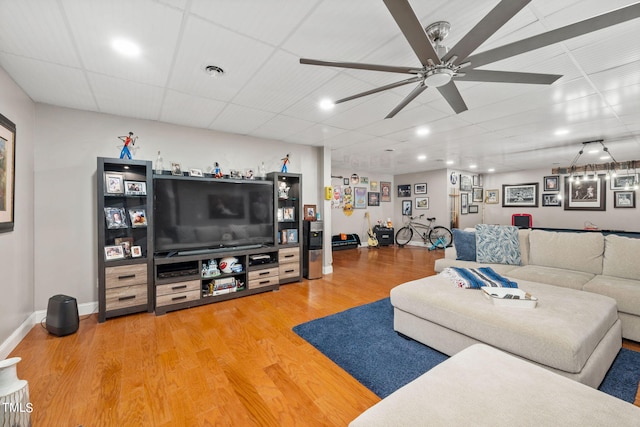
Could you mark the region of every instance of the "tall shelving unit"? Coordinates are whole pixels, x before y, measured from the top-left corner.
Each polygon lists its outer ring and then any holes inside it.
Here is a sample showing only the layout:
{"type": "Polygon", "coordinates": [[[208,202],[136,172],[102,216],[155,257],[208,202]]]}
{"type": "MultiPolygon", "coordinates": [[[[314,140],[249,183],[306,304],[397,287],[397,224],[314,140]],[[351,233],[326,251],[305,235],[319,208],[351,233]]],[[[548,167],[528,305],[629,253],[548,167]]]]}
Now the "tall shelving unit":
{"type": "Polygon", "coordinates": [[[302,226],[303,222],[302,199],[302,174],[272,172],[266,177],[274,183],[274,216],[276,223],[274,240],[278,249],[279,273],[280,284],[300,281],[302,273],[302,261],[301,250],[303,234],[302,226]]]}
{"type": "Polygon", "coordinates": [[[144,311],[153,311],[153,206],[152,161],[105,158],[99,157],[97,161],[97,208],[98,254],[99,322],[104,322],[107,318],[144,311]]]}

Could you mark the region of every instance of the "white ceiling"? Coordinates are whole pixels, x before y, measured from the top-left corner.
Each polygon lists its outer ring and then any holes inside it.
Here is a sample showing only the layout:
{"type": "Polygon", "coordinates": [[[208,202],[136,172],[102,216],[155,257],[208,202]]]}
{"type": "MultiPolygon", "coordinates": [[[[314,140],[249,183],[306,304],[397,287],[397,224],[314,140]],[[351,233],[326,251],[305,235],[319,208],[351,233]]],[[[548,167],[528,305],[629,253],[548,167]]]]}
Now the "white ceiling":
{"type": "MultiPolygon", "coordinates": [[[[392,119],[383,119],[413,88],[411,84],[337,105],[328,113],[317,106],[323,98],[337,99],[407,78],[397,74],[299,64],[300,57],[317,59],[418,67],[419,61],[381,0],[1,0],[0,5],[0,66],[37,102],[303,144],[331,147],[333,168],[367,170],[396,174],[444,168],[446,159],[454,161],[452,168],[467,169],[474,163],[480,173],[494,167],[496,172],[569,165],[584,141],[603,139],[617,161],[640,159],[640,19],[635,20],[485,66],[494,70],[563,74],[552,86],[494,83],[456,82],[469,110],[456,115],[435,88],[429,88],[392,119]],[[143,51],[137,59],[120,56],[109,47],[114,37],[123,37],[138,43],[143,51]],[[210,78],[202,69],[207,65],[217,65],[226,71],[222,78],[210,78]],[[428,127],[430,134],[418,137],[416,128],[428,127]],[[423,161],[416,160],[419,153],[428,157],[423,161]],[[569,133],[555,135],[561,129],[569,133]]],[[[635,3],[622,0],[534,0],[479,48],[477,53],[635,3]]],[[[452,29],[444,44],[451,47],[499,2],[495,0],[411,0],[411,5],[424,27],[438,20],[450,21],[452,29]]],[[[585,156],[590,163],[607,161],[585,156]]]]}

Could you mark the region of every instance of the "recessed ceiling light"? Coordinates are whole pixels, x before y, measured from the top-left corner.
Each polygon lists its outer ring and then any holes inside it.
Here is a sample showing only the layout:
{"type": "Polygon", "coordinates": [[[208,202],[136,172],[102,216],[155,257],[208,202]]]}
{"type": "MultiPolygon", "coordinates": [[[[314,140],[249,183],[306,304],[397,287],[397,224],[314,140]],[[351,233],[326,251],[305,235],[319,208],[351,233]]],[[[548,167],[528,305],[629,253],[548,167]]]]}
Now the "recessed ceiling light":
{"type": "Polygon", "coordinates": [[[488,172],[495,172],[495,169],[494,168],[490,168],[489,167],[488,172]]]}
{"type": "Polygon", "coordinates": [[[112,41],[112,48],[119,53],[123,55],[132,57],[140,55],[141,51],[140,47],[135,43],[129,40],[123,39],[116,39],[112,41]]]}
{"type": "Polygon", "coordinates": [[[327,111],[332,109],[335,107],[335,103],[332,100],[328,99],[324,99],[320,101],[319,106],[321,109],[327,111]]]}
{"type": "Polygon", "coordinates": [[[569,134],[569,130],[567,129],[557,129],[554,133],[555,136],[561,136],[569,134]]]}
{"type": "Polygon", "coordinates": [[[596,149],[591,149],[593,150],[589,150],[588,153],[589,154],[595,154],[600,152],[600,150],[596,149]]]}
{"type": "Polygon", "coordinates": [[[416,135],[421,136],[425,136],[429,134],[430,133],[430,129],[425,127],[420,127],[416,129],[416,135]]]}
{"type": "Polygon", "coordinates": [[[423,161],[427,159],[427,156],[423,154],[419,155],[417,157],[418,160],[423,161]]]}
{"type": "Polygon", "coordinates": [[[455,163],[454,162],[453,160],[447,160],[446,163],[447,165],[451,165],[455,163]]]}
{"type": "Polygon", "coordinates": [[[468,167],[471,169],[476,169],[477,167],[477,165],[473,164],[468,167]]]}

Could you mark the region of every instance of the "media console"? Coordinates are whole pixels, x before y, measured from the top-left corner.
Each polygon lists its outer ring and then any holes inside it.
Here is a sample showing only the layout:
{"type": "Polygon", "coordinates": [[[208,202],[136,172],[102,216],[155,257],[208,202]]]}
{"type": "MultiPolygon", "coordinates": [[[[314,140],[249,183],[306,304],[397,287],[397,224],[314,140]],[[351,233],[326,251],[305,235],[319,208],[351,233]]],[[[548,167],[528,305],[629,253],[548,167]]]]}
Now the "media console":
{"type": "Polygon", "coordinates": [[[280,280],[279,274],[280,264],[278,247],[260,247],[256,248],[221,251],[217,249],[212,251],[189,255],[159,256],[154,257],[155,309],[156,316],[172,311],[232,299],[278,289],[280,280]],[[234,264],[230,259],[237,260],[234,264]],[[231,267],[226,264],[233,264],[231,267]]]}

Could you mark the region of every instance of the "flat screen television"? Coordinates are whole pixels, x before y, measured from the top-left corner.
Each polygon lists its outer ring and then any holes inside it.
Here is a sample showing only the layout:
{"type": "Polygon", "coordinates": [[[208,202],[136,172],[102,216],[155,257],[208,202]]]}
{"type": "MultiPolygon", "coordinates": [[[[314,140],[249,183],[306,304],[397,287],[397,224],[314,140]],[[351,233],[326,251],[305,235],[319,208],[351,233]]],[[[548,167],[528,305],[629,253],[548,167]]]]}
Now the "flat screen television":
{"type": "Polygon", "coordinates": [[[269,181],[256,181],[228,180],[188,177],[159,176],[154,178],[154,242],[156,254],[168,254],[231,248],[254,247],[274,243],[273,194],[273,183],[269,181]]]}

